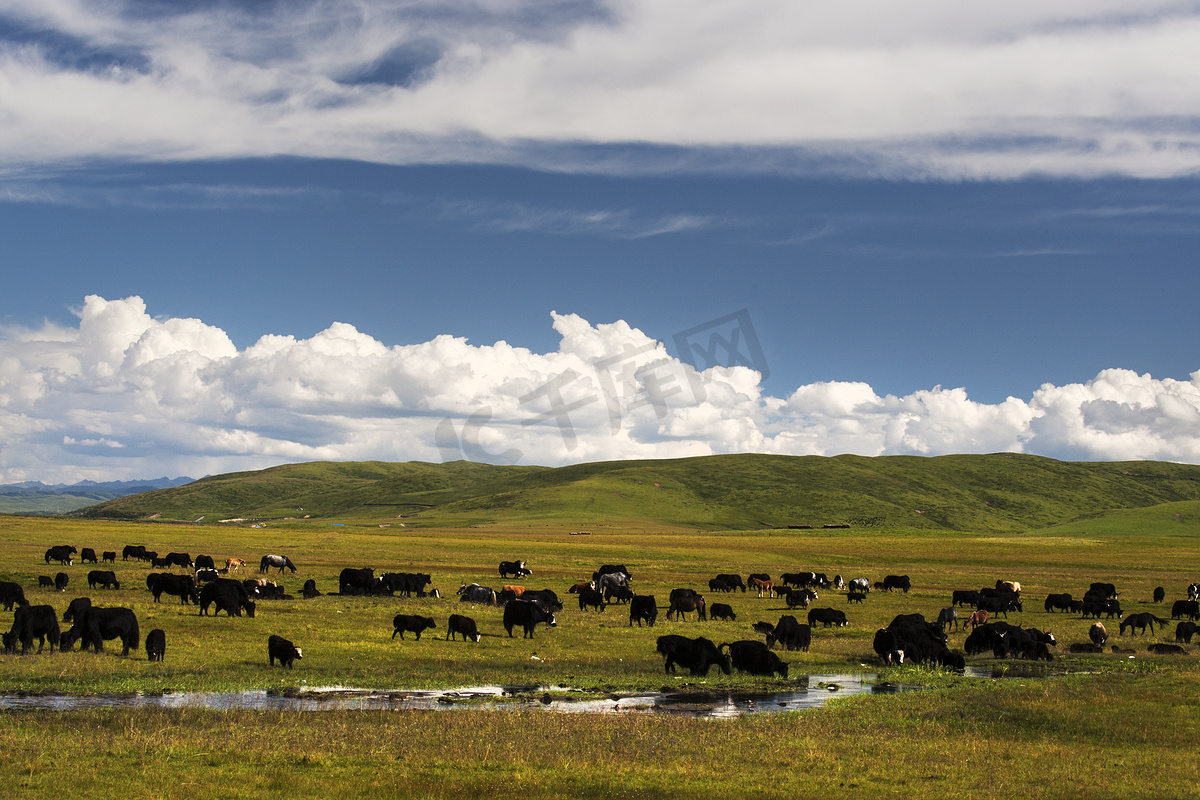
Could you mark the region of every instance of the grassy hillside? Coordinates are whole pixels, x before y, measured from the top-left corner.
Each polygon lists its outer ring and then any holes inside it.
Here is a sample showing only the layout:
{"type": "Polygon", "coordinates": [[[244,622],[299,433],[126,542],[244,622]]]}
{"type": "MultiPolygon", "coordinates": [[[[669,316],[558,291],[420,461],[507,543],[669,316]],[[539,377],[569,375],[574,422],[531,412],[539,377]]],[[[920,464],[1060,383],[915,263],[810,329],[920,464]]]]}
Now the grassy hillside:
{"type": "Polygon", "coordinates": [[[668,460],[606,462],[554,468],[486,465],[463,461],[448,463],[306,463],[210,477],[182,487],[126,497],[92,506],[83,513],[97,518],[204,520],[301,517],[371,519],[407,517],[411,524],[450,526],[481,524],[497,520],[579,524],[642,522],[724,530],[841,524],[866,527],[994,531],[1035,530],[1109,512],[1200,499],[1200,467],[1158,462],[1073,463],[1026,455],[996,454],[933,457],[903,457],[728,455],[668,460]]]}

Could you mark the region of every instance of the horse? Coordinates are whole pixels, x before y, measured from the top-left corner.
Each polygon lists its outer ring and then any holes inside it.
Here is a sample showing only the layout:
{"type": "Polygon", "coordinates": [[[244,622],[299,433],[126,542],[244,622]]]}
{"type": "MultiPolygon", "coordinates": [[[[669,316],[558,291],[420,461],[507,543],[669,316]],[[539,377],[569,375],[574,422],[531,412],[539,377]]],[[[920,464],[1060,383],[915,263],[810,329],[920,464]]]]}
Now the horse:
{"type": "Polygon", "coordinates": [[[621,572],[603,574],[596,582],[598,590],[615,589],[626,584],[629,579],[628,574],[621,572]]]}
{"type": "Polygon", "coordinates": [[[977,610],[971,613],[971,614],[963,625],[964,630],[969,625],[974,630],[978,625],[986,624],[989,617],[987,610],[977,610]]]}
{"type": "Polygon", "coordinates": [[[672,620],[673,614],[694,611],[698,613],[698,620],[707,620],[706,605],[703,597],[699,595],[680,597],[673,601],[666,615],[668,620],[672,620]]]}
{"type": "Polygon", "coordinates": [[[1154,631],[1154,623],[1157,622],[1161,627],[1165,627],[1169,621],[1157,617],[1149,612],[1141,612],[1143,613],[1132,614],[1124,618],[1120,624],[1120,635],[1123,635],[1127,627],[1131,629],[1131,635],[1136,635],[1132,633],[1132,628],[1140,628],[1144,635],[1146,627],[1149,627],[1152,635],[1154,631]]]}
{"type": "Polygon", "coordinates": [[[245,560],[240,558],[228,558],[226,562],[226,571],[235,571],[246,566],[245,560]]]}
{"type": "Polygon", "coordinates": [[[758,590],[758,597],[761,598],[765,596],[769,597],[772,595],[774,586],[773,582],[769,580],[763,580],[756,578],[752,578],[750,582],[750,586],[758,590]]]}
{"type": "Polygon", "coordinates": [[[298,570],[287,556],[274,555],[269,554],[263,556],[260,565],[260,573],[268,573],[272,567],[278,568],[281,574],[285,568],[290,569],[293,574],[298,570]]]}

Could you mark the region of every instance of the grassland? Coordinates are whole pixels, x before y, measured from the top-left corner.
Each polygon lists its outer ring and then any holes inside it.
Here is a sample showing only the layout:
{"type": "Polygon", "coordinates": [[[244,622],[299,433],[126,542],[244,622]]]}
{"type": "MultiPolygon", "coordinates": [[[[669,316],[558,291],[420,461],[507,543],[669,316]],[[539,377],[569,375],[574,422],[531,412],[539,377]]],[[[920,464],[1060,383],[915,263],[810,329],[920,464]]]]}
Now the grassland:
{"type": "MultiPolygon", "coordinates": [[[[218,787],[229,796],[438,797],[519,792],[524,797],[788,797],[830,792],[852,796],[936,797],[1001,793],[1023,797],[1193,797],[1199,772],[1193,746],[1200,738],[1200,656],[1150,656],[1148,643],[1173,640],[1173,633],[1113,639],[1136,654],[1070,657],[1065,645],[1085,639],[1090,620],[1042,611],[1040,601],[1049,591],[1081,593],[1093,579],[1117,583],[1126,611],[1170,612],[1149,602],[1154,586],[1166,587],[1168,601],[1182,597],[1200,559],[1200,500],[1090,513],[1034,530],[951,533],[942,527],[722,530],[650,519],[582,522],[576,518],[436,527],[423,515],[411,526],[391,512],[269,523],[268,527],[0,517],[0,579],[20,582],[31,602],[62,608],[75,595],[135,609],[144,632],[155,626],[167,631],[167,659],[162,665],[106,652],[0,657],[0,691],[92,692],[315,687],[412,688],[524,683],[567,685],[593,691],[761,689],[788,685],[780,678],[665,676],[653,642],[662,633],[702,634],[718,642],[754,637],[749,624],[791,613],[777,601],[739,594],[717,598],[734,606],[737,622],[664,621],[652,629],[629,627],[624,606],[580,613],[565,588],[605,562],[623,562],[633,571],[638,591],[664,597],[673,586],[703,587],[716,572],[816,570],[878,580],[891,572],[911,575],[911,593],[872,593],[863,607],[847,606],[841,593],[824,594],[817,603],[848,610],[850,627],[815,631],[810,653],[781,653],[795,674],[878,669],[870,644],[874,631],[900,612],[937,613],[956,588],[977,588],[1001,578],[1020,580],[1030,602],[1011,621],[1054,631],[1060,642],[1051,678],[986,681],[906,667],[889,669],[889,678],[939,687],[929,692],[838,700],[825,709],[720,722],[636,716],[598,717],[521,712],[213,712],[196,710],[2,713],[0,721],[0,783],[11,797],[41,797],[54,790],[76,797],[157,797],[218,787]],[[72,584],[61,594],[35,588],[38,575],[58,572],[41,559],[47,546],[62,543],[119,551],[126,543],[257,561],[267,551],[288,554],[301,571],[280,578],[298,599],[260,603],[256,619],[208,618],[174,601],[155,604],[145,588],[146,565],[117,562],[122,589],[86,591],[86,566],[68,566],[72,584]],[[553,588],[569,602],[555,630],[539,628],[533,641],[505,635],[498,610],[458,604],[452,593],[464,580],[499,586],[498,561],[524,558],[535,572],[523,585],[553,588]],[[357,598],[330,596],[342,566],[431,573],[444,599],[357,598]],[[291,671],[266,666],[265,639],[274,632],[302,645],[306,657],[291,671]],[[419,641],[390,639],[392,614],[431,614],[439,628],[419,641]],[[445,641],[445,617],[456,612],[472,615],[485,635],[479,645],[445,641]],[[308,577],[327,595],[306,602],[297,591],[308,577]]],[[[968,663],[990,666],[991,656],[973,656],[968,663]]],[[[951,633],[951,647],[960,648],[964,633],[951,633]]]]}
{"type": "Polygon", "coordinates": [[[257,472],[214,476],[192,484],[101,503],[86,512],[94,518],[197,520],[307,517],[333,519],[402,515],[418,526],[461,527],[503,520],[509,524],[567,523],[584,527],[600,523],[644,524],[714,530],[743,530],[852,523],[857,528],[1014,532],[1042,528],[1114,509],[1144,508],[1169,502],[1200,500],[1200,467],[1156,462],[1072,463],[1016,454],[944,456],[935,458],[838,456],[833,458],[741,454],[667,460],[581,464],[558,468],[493,466],[463,462],[443,464],[319,463],[287,465],[257,472]]]}

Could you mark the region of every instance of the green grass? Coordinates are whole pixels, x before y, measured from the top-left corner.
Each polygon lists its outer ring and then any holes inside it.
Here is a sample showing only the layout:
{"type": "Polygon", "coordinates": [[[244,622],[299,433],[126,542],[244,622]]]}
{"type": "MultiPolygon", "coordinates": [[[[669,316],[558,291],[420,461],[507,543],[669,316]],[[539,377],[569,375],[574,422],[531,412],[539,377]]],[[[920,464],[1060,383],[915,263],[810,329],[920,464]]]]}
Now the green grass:
{"type": "MultiPolygon", "coordinates": [[[[653,642],[664,632],[707,636],[717,642],[756,637],[749,624],[789,613],[779,602],[742,594],[708,598],[733,604],[738,622],[660,622],[655,628],[629,628],[624,606],[580,613],[565,589],[604,562],[625,562],[635,574],[637,589],[663,598],[673,586],[703,587],[716,572],[816,570],[878,580],[891,572],[911,575],[912,593],[872,593],[863,607],[847,606],[841,593],[825,594],[817,604],[847,609],[851,626],[817,630],[810,653],[780,653],[795,675],[879,669],[870,646],[874,631],[899,613],[936,614],[956,588],[979,588],[1001,578],[1022,581],[1027,610],[1009,621],[1055,631],[1061,643],[1049,677],[988,681],[909,666],[884,670],[887,679],[938,687],[924,692],[834,700],[826,709],[716,721],[622,714],[601,717],[516,711],[274,713],[186,710],[0,713],[0,781],[7,797],[160,797],[215,789],[231,797],[458,797],[518,792],[524,797],[787,797],[829,794],[880,797],[1191,797],[1199,774],[1193,748],[1200,735],[1200,656],[1152,657],[1144,649],[1167,635],[1113,638],[1136,655],[1069,656],[1065,645],[1085,639],[1090,620],[1042,612],[1040,600],[1050,591],[1080,594],[1094,579],[1116,582],[1126,611],[1170,612],[1149,602],[1154,586],[1166,586],[1169,601],[1182,596],[1200,556],[1200,502],[1182,501],[1112,513],[1036,530],[953,533],[937,528],[706,530],[652,521],[592,520],[584,537],[574,516],[514,522],[481,513],[474,527],[405,527],[390,512],[270,524],[269,528],[0,516],[0,579],[20,582],[30,600],[62,609],[75,595],[135,609],[144,632],[159,626],[167,632],[167,661],[152,665],[141,650],[126,659],[114,652],[0,656],[0,690],[91,693],[345,686],[382,689],[529,683],[570,686],[597,692],[787,688],[792,681],[743,675],[665,676],[653,642]],[[48,545],[65,543],[119,552],[126,543],[245,559],[253,565],[267,551],[289,554],[301,571],[281,579],[298,600],[260,603],[256,619],[204,618],[173,600],[156,605],[144,587],[145,565],[117,561],[120,591],[86,590],[86,566],[66,567],[72,584],[61,594],[36,588],[37,575],[60,571],[42,561],[48,545]],[[496,564],[522,557],[536,573],[523,585],[554,588],[568,603],[555,630],[538,629],[534,640],[506,637],[497,610],[456,603],[452,591],[464,580],[501,586],[496,564]],[[298,597],[306,578],[333,592],[341,567],[364,565],[383,570],[431,572],[444,599],[298,597]],[[439,628],[419,641],[391,639],[391,617],[398,612],[432,614],[439,628]],[[292,671],[266,665],[265,638],[274,632],[301,644],[306,656],[292,671]],[[456,611],[475,617],[486,636],[480,644],[444,641],[446,616],[456,611]]],[[[972,656],[971,666],[994,666],[991,656],[972,656]]],[[[951,633],[951,646],[960,650],[964,633],[951,633]]]]}
{"type": "Polygon", "coordinates": [[[643,523],[714,530],[738,530],[808,525],[850,524],[854,527],[1009,532],[1040,528],[1115,509],[1143,508],[1170,502],[1200,500],[1200,467],[1156,462],[1116,463],[1074,463],[1012,453],[980,456],[902,457],[727,455],[683,459],[582,464],[552,469],[540,467],[497,467],[461,461],[447,464],[309,463],[208,478],[183,487],[117,499],[89,509],[89,516],[123,519],[200,519],[312,517],[335,519],[389,515],[416,526],[461,527],[493,521],[572,524],[582,527],[606,522],[643,523]]]}

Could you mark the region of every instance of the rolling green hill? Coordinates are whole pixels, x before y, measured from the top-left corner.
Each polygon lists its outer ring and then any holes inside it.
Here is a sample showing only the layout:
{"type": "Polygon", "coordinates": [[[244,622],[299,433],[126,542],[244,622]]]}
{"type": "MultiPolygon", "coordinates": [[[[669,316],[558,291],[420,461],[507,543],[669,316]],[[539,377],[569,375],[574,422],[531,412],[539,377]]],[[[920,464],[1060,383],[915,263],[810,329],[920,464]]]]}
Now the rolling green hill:
{"type": "Polygon", "coordinates": [[[1200,466],[1155,462],[1076,463],[1016,454],[970,455],[932,457],[784,456],[742,454],[666,460],[589,463],[557,468],[488,465],[462,461],[449,463],[320,462],[280,466],[261,471],[212,476],[178,488],[160,490],[109,501],[84,510],[83,515],[96,518],[203,520],[302,517],[355,519],[409,517],[411,524],[457,526],[493,522],[548,522],[584,526],[597,523],[643,522],[712,529],[840,525],[982,531],[1017,531],[1043,528],[1121,510],[1200,499],[1200,466]]]}

